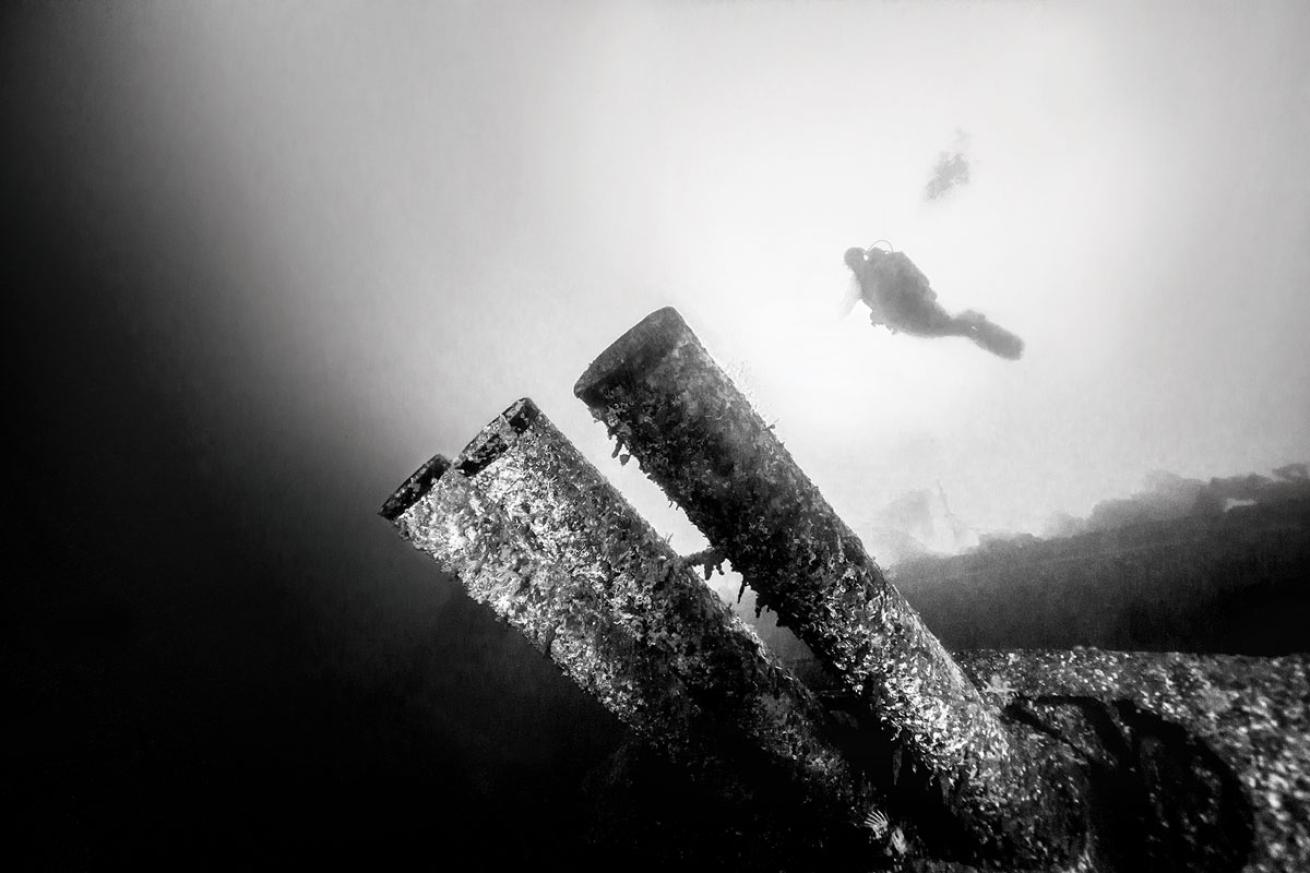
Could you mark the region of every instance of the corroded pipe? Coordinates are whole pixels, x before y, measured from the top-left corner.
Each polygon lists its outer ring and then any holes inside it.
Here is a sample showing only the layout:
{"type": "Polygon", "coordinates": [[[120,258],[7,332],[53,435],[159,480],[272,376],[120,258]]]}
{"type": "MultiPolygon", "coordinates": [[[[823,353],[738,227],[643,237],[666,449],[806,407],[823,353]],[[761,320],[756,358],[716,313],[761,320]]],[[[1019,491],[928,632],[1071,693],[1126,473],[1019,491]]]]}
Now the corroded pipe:
{"type": "MultiPolygon", "coordinates": [[[[764,649],[756,636],[680,561],[673,551],[529,400],[521,400],[485,428],[445,473],[436,477],[421,495],[408,481],[390,508],[406,503],[393,517],[402,535],[457,576],[473,598],[485,604],[522,633],[572,679],[645,740],[660,746],[684,766],[740,768],[741,756],[774,771],[795,797],[851,836],[852,828],[869,809],[869,798],[844,759],[823,736],[824,711],[813,695],[764,649]]],[[[427,464],[415,477],[431,475],[427,464]]]]}
{"type": "Polygon", "coordinates": [[[604,351],[578,381],[574,392],[641,466],[757,591],[760,603],[772,609],[876,714],[898,747],[931,776],[959,819],[967,822],[975,853],[1008,855],[1011,861],[1059,861],[1078,843],[1077,787],[1066,755],[1034,737],[1015,738],[896,589],[890,583],[772,432],[713,360],[677,312],[668,307],[651,314],[604,351]],[[1050,762],[1031,761],[1035,748],[1056,758],[1057,779],[1047,779],[1050,762]]]}

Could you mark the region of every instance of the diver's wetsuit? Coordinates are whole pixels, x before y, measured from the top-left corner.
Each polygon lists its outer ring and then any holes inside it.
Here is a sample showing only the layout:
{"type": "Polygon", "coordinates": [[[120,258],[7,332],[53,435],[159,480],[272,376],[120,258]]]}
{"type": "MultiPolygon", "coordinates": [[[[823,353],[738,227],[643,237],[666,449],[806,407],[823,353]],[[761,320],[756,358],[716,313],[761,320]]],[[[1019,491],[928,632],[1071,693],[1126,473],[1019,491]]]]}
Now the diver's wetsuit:
{"type": "Polygon", "coordinates": [[[953,316],[938,304],[927,277],[901,252],[886,252],[876,248],[867,250],[850,249],[845,259],[859,281],[861,297],[871,310],[871,321],[875,324],[886,324],[890,329],[921,337],[961,336],[969,338],[981,347],[1001,357],[1016,359],[1022,355],[1023,343],[1020,338],[987,320],[985,316],[970,310],[953,316]]]}

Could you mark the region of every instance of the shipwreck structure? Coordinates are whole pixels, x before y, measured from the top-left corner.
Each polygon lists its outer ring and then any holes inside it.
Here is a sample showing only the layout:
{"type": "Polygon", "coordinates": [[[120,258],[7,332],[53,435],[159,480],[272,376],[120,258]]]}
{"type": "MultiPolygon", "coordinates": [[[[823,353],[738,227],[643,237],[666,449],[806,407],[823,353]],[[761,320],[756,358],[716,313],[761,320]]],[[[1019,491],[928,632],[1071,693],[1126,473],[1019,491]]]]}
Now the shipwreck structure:
{"type": "Polygon", "coordinates": [[[759,829],[764,869],[1079,870],[1267,871],[1310,869],[1310,689],[1306,658],[1266,659],[1081,652],[947,652],[674,310],[653,312],[602,353],[574,389],[616,441],[691,519],[713,545],[708,562],[728,560],[780,620],[810,646],[841,690],[821,697],[790,673],[529,399],[514,402],[453,460],[435,456],[383,505],[382,515],[628,727],[633,737],[727,797],[768,807],[773,813],[759,829]]]}

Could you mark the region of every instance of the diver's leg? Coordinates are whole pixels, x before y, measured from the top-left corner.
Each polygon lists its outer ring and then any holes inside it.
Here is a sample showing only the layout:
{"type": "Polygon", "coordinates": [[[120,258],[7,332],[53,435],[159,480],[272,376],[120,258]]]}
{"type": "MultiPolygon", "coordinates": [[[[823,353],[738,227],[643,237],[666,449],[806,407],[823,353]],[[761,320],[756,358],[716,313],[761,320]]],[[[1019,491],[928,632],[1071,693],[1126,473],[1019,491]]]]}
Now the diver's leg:
{"type": "Polygon", "coordinates": [[[953,316],[935,302],[926,303],[914,314],[913,323],[910,329],[917,335],[928,337],[969,336],[973,322],[966,317],[968,313],[958,316],[953,316]]]}

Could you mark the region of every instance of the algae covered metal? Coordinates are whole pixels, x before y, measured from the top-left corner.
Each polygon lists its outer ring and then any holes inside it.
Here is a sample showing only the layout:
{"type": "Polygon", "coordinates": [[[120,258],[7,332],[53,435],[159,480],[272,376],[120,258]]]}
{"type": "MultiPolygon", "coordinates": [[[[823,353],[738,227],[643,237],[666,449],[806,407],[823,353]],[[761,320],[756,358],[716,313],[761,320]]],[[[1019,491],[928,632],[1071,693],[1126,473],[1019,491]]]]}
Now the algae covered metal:
{"type": "Polygon", "coordinates": [[[389,497],[381,511],[413,545],[427,553],[632,731],[634,737],[728,799],[788,810],[781,816],[760,816],[746,830],[761,850],[730,869],[803,870],[889,869],[957,873],[986,869],[1118,873],[1146,868],[1171,873],[1292,873],[1310,860],[1307,659],[1243,659],[1099,652],[947,653],[673,309],[651,314],[600,355],[574,387],[616,441],[704,532],[712,546],[700,562],[731,561],[768,607],[807,644],[844,689],[819,698],[776,659],[714,593],[530,401],[520,399],[484,428],[453,462],[436,455],[389,497]]]}
{"type": "Polygon", "coordinates": [[[636,733],[685,767],[736,773],[751,791],[777,787],[821,825],[814,839],[864,841],[859,825],[872,806],[868,788],[825,736],[827,713],[811,692],[763,648],[759,640],[691,570],[528,399],[514,403],[478,435],[452,465],[435,459],[419,470],[386,506],[403,536],[459,578],[469,594],[519,630],[562,671],[636,733]],[[755,773],[737,773],[748,758],[755,773]]]}
{"type": "Polygon", "coordinates": [[[1005,857],[1036,865],[1069,861],[1082,849],[1081,771],[1066,749],[1021,726],[1005,725],[889,581],[769,428],[714,361],[676,311],[667,307],[648,316],[602,353],[579,380],[574,391],[621,444],[757,592],[759,603],[773,610],[881,721],[892,743],[926,774],[958,830],[955,836],[970,858],[1005,857]]]}

